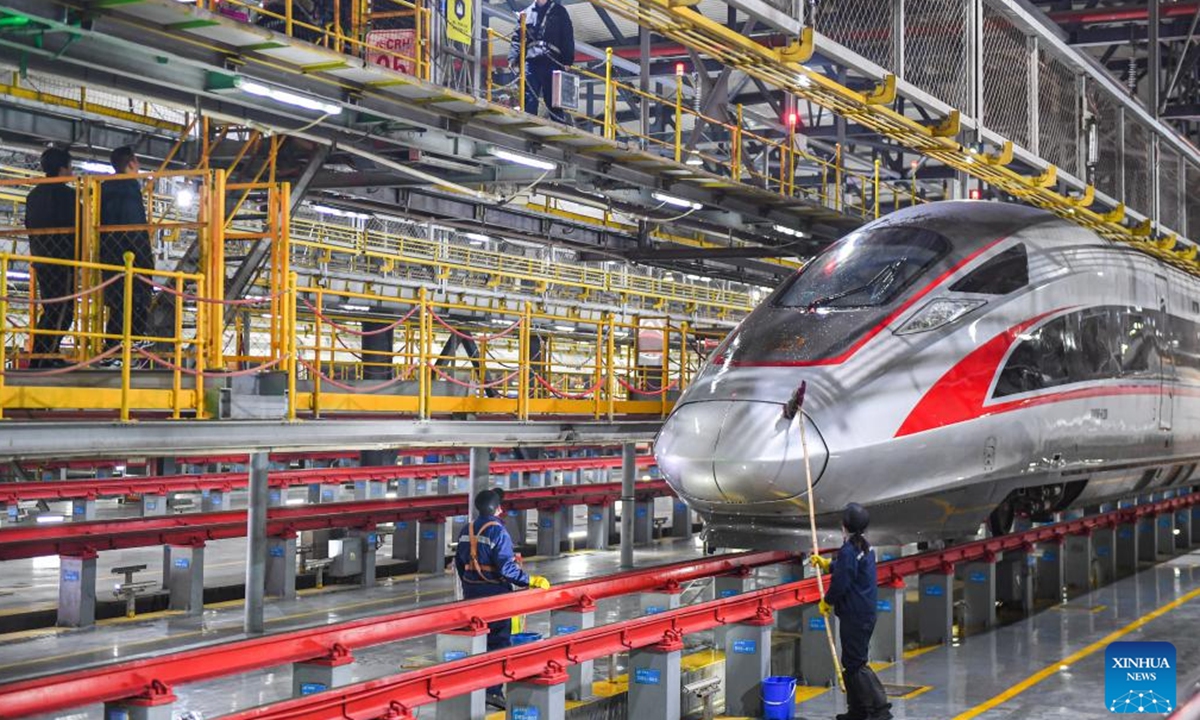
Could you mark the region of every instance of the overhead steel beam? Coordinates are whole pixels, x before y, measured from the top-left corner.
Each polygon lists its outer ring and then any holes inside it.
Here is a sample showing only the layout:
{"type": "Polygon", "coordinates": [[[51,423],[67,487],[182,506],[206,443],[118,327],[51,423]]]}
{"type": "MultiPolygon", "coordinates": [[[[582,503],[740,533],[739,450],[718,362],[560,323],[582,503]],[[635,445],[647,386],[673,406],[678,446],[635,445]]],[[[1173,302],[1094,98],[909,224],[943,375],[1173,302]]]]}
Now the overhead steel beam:
{"type": "Polygon", "coordinates": [[[764,247],[706,248],[674,248],[636,249],[624,251],[619,254],[629,260],[702,260],[738,258],[759,258],[804,256],[827,244],[823,241],[805,242],[806,247],[802,249],[794,246],[764,247]]]}
{"type": "Polygon", "coordinates": [[[177,139],[164,137],[161,132],[150,128],[137,130],[110,123],[67,117],[56,109],[24,107],[5,98],[0,103],[0,137],[11,142],[57,143],[76,146],[78,154],[84,148],[94,148],[102,150],[105,155],[111,150],[126,145],[137,145],[139,154],[158,160],[166,159],[177,139]]]}
{"type": "Polygon", "coordinates": [[[636,421],[606,423],[457,421],[373,420],[338,420],[296,423],[273,421],[148,421],[127,425],[86,422],[52,422],[8,424],[0,435],[0,459],[30,460],[39,458],[116,457],[135,455],[168,456],[220,452],[343,450],[388,449],[410,445],[464,447],[491,444],[498,446],[609,444],[652,441],[661,423],[636,421]]]}

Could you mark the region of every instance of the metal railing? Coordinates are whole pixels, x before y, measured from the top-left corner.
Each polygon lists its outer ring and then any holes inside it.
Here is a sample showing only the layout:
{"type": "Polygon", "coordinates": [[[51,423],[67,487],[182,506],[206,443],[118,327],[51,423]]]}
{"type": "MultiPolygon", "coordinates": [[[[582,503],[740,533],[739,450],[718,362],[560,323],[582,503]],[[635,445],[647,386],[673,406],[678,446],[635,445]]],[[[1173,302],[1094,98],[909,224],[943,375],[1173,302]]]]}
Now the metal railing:
{"type": "MultiPolygon", "coordinates": [[[[127,421],[143,411],[204,418],[212,413],[205,389],[238,376],[273,374],[285,390],[287,419],[341,412],[390,412],[426,418],[467,412],[528,418],[537,415],[665,415],[698,366],[697,352],[709,339],[663,317],[622,319],[610,312],[584,317],[568,311],[545,312],[528,301],[488,308],[436,298],[425,287],[409,301],[383,289],[335,290],[310,281],[301,288],[293,271],[286,187],[267,183],[225,184],[223,170],[54,178],[19,177],[0,181],[0,192],[12,193],[14,212],[0,213],[0,239],[10,246],[0,256],[0,410],[108,410],[127,421]],[[226,258],[242,256],[247,242],[272,242],[265,270],[246,298],[226,298],[226,258]],[[30,230],[23,226],[24,197],[34,188],[51,184],[70,189],[62,227],[30,230]],[[124,199],[144,206],[146,222],[119,225],[100,208],[111,183],[127,183],[124,199]],[[198,272],[157,270],[154,262],[172,246],[197,243],[198,272]],[[79,375],[80,371],[107,369],[119,359],[119,375],[79,375]],[[347,312],[342,305],[367,304],[375,312],[347,312]],[[52,240],[62,246],[36,256],[34,249],[52,240]],[[240,198],[231,214],[225,212],[226,195],[240,198]],[[241,342],[250,335],[262,344],[241,342]],[[120,250],[122,265],[111,263],[120,250]]],[[[315,231],[325,239],[296,243],[301,248],[369,254],[373,247],[391,249],[395,262],[423,256],[426,262],[508,273],[532,283],[561,282],[613,292],[676,298],[698,303],[748,303],[748,296],[700,286],[666,286],[659,280],[611,273],[340,226],[300,221],[300,232],[315,231]]]]}

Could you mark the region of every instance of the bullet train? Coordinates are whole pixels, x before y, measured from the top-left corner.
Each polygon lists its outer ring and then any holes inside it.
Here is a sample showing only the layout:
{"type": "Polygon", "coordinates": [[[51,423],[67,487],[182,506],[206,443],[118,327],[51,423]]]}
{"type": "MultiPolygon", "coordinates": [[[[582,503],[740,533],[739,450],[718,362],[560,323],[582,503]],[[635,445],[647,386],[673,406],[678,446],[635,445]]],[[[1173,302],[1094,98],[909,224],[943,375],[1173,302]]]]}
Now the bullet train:
{"type": "Polygon", "coordinates": [[[953,201],[908,208],[872,222],[828,247],[766,298],[716,348],[661,428],[654,447],[659,467],[677,494],[704,518],[710,547],[795,548],[809,545],[808,502],[800,427],[804,422],[822,545],[840,543],[840,511],[850,500],[866,505],[872,514],[870,536],[876,544],[973,537],[986,522],[993,534],[1008,532],[1017,516],[1047,521],[1055,513],[1192,483],[1200,460],[1200,279],[1039,209],[1001,203],[953,201]],[[784,409],[802,381],[807,384],[802,409],[790,419],[784,409]]]}

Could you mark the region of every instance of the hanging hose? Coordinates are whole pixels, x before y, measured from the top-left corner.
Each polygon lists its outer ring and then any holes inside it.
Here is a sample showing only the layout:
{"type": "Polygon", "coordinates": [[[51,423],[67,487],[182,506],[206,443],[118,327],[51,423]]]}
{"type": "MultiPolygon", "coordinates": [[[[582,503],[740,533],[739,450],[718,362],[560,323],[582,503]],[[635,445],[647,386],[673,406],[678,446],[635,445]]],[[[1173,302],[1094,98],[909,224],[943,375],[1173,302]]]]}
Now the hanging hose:
{"type": "MultiPolygon", "coordinates": [[[[811,467],[807,443],[806,425],[802,410],[806,389],[806,381],[802,382],[783,409],[783,417],[789,421],[799,416],[800,435],[807,488],[808,508],[813,556],[819,555],[819,545],[815,515],[815,498],[811,467]]],[[[824,626],[839,688],[844,694],[845,690],[842,666],[838,657],[830,623],[826,620],[824,626]]],[[[815,566],[818,590],[823,602],[825,595],[825,588],[820,566],[815,566]]]]}

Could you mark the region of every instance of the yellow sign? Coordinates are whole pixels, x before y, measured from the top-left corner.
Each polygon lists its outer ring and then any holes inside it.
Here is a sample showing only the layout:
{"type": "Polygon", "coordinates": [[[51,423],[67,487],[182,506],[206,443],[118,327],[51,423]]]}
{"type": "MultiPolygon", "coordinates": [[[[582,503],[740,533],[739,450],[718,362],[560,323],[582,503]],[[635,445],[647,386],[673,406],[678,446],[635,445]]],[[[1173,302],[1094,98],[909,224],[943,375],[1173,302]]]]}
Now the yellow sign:
{"type": "Polygon", "coordinates": [[[471,45],[473,37],[473,0],[446,0],[448,12],[446,14],[447,22],[446,35],[449,40],[471,45]]]}

